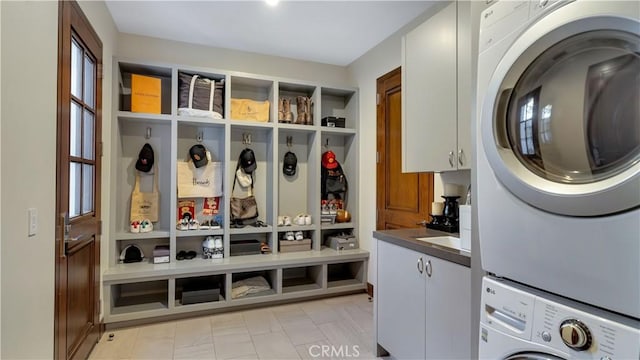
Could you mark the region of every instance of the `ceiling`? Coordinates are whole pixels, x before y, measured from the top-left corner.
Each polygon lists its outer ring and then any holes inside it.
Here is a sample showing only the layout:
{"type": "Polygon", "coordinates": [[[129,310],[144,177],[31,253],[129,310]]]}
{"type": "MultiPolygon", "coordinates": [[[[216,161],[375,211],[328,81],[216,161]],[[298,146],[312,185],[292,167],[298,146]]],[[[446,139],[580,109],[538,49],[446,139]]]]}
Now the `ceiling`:
{"type": "Polygon", "coordinates": [[[426,10],[438,1],[281,1],[274,7],[261,1],[132,1],[107,0],[106,4],[120,32],[217,47],[344,66],[348,65],[426,10]]]}

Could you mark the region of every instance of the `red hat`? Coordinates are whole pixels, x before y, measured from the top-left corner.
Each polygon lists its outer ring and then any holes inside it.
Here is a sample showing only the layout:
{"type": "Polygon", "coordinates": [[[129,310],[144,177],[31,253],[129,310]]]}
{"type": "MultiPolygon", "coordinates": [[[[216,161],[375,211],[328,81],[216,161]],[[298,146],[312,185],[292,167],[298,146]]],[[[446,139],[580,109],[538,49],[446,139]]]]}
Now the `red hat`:
{"type": "Polygon", "coordinates": [[[330,150],[323,153],[322,158],[322,166],[328,169],[335,169],[338,165],[335,154],[330,150]]]}

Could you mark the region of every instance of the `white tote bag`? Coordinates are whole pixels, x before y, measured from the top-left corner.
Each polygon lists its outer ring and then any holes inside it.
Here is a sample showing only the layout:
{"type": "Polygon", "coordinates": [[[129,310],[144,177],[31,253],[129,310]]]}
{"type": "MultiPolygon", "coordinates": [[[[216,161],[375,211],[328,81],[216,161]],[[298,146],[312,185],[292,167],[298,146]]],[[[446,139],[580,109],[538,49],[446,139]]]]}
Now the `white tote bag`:
{"type": "Polygon", "coordinates": [[[196,169],[192,161],[177,161],[177,174],[178,198],[206,198],[222,196],[222,164],[219,162],[210,162],[205,166],[196,169]]]}

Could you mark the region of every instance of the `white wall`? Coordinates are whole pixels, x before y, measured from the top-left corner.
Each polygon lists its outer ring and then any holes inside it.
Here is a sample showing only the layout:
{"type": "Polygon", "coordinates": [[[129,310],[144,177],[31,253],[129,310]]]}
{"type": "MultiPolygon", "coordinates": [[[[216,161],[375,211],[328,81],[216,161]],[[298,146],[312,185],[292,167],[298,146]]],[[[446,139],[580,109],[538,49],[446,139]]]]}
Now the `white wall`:
{"type": "MultiPolygon", "coordinates": [[[[2,221],[5,225],[0,230],[1,303],[1,359],[42,359],[53,358],[55,263],[54,258],[56,183],[51,180],[56,178],[56,120],[58,28],[58,3],[29,1],[13,2],[1,1],[1,63],[2,80],[0,93],[2,126],[0,148],[2,180],[0,187],[2,221]],[[39,216],[38,233],[32,237],[27,237],[27,209],[31,207],[37,208],[39,216]]],[[[96,26],[108,28],[106,7],[100,2],[86,7],[89,19],[96,26]]],[[[109,88],[103,103],[110,110],[110,81],[106,81],[109,88]]],[[[111,79],[111,74],[105,68],[105,79],[111,79]]],[[[103,174],[103,181],[108,181],[108,172],[103,174]]],[[[110,59],[112,55],[105,52],[106,59],[110,59]]],[[[107,48],[113,48],[102,38],[107,48]]],[[[102,29],[96,29],[102,37],[102,29]]]]}
{"type": "Polygon", "coordinates": [[[228,49],[217,48],[128,34],[121,33],[118,40],[117,56],[127,59],[172,64],[178,64],[193,67],[204,67],[213,69],[246,72],[263,75],[274,76],[341,86],[351,86],[348,82],[347,69],[344,67],[258,54],[228,49]]]}
{"type": "MultiPolygon", "coordinates": [[[[0,140],[2,137],[2,106],[1,108],[2,100],[2,96],[1,85],[0,87],[0,140]]],[[[0,285],[0,324],[2,324],[2,289],[0,285]]],[[[0,79],[2,79],[2,48],[0,45],[0,79]]],[[[2,7],[0,4],[0,40],[2,37],[2,28],[1,24],[2,14],[2,7]]],[[[1,325],[0,328],[0,358],[2,353],[2,336],[1,325]]],[[[2,189],[2,168],[0,165],[0,189],[2,189]]],[[[2,227],[2,210],[0,206],[0,230],[2,227]]],[[[1,278],[2,260],[1,262],[2,257],[0,255],[0,280],[1,278]]],[[[2,204],[2,193],[0,190],[0,204],[2,204]]],[[[2,242],[2,237],[0,231],[0,245],[2,242]]],[[[0,161],[2,157],[1,147],[0,148],[0,161]]],[[[1,166],[1,160],[0,163],[1,166]]]]}
{"type": "MultiPolygon", "coordinates": [[[[442,2],[434,5],[410,23],[355,61],[348,66],[350,76],[360,89],[360,126],[359,130],[360,140],[360,172],[376,168],[376,79],[401,65],[401,39],[403,35],[445,7],[448,2],[442,2]]],[[[370,251],[369,272],[368,281],[375,285],[376,281],[376,247],[371,235],[376,229],[376,181],[360,182],[360,217],[359,230],[361,247],[370,251]]],[[[442,181],[436,173],[435,180],[435,197],[439,197],[442,193],[442,181]]]]}

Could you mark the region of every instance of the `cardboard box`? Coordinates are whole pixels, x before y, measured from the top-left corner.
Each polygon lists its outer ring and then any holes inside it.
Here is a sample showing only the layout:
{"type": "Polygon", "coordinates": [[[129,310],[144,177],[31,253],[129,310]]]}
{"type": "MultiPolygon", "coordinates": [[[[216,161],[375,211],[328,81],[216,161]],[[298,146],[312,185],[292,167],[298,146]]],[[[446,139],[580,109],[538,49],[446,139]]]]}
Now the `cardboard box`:
{"type": "Polygon", "coordinates": [[[301,240],[295,240],[291,241],[287,240],[280,240],[279,245],[280,245],[279,252],[284,253],[292,252],[305,251],[311,250],[311,239],[303,239],[301,240]]]}
{"type": "Polygon", "coordinates": [[[131,74],[131,111],[134,112],[156,114],[161,114],[161,79],[159,78],[135,74],[131,74]]]}

